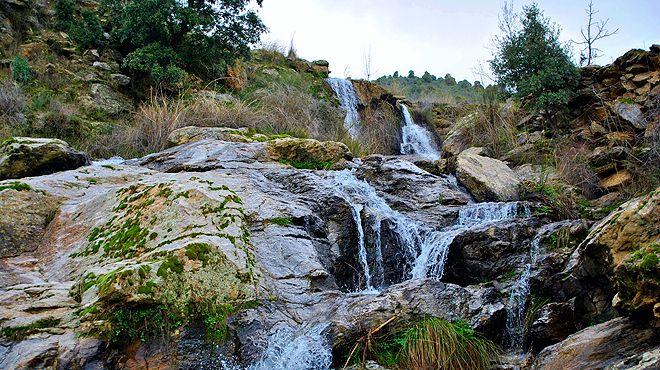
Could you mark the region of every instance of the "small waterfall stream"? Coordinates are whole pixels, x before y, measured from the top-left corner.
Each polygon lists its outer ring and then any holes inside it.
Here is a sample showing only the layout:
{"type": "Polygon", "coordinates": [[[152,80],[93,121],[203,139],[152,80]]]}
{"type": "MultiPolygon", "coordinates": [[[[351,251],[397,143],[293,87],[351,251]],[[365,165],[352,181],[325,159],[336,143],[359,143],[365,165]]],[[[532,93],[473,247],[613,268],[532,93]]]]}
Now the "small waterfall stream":
{"type": "Polygon", "coordinates": [[[429,160],[434,161],[440,159],[440,152],[434,147],[433,143],[432,134],[425,128],[415,123],[407,106],[401,103],[401,109],[404,119],[404,124],[402,131],[401,154],[417,154],[429,160]]]}
{"type": "Polygon", "coordinates": [[[439,280],[442,278],[449,248],[455,237],[471,228],[494,222],[529,216],[529,210],[519,202],[501,203],[479,203],[462,207],[459,211],[459,216],[455,224],[440,231],[433,229],[394,210],[379,196],[374,188],[365,181],[357,178],[350,170],[335,171],[332,185],[343,199],[351,206],[352,216],[358,232],[358,257],[366,283],[362,292],[376,292],[382,287],[384,280],[381,231],[383,221],[389,222],[391,231],[395,234],[400,249],[411,258],[410,263],[411,269],[408,273],[408,278],[431,278],[439,280]],[[374,263],[371,267],[368,262],[366,239],[364,233],[367,228],[362,226],[363,219],[371,223],[370,227],[373,237],[374,263]]]}
{"type": "Polygon", "coordinates": [[[344,127],[353,138],[357,138],[360,133],[360,117],[358,111],[359,98],[358,98],[354,88],[350,80],[335,78],[328,78],[326,80],[339,99],[341,107],[346,113],[344,123],[344,127]]]}
{"type": "Polygon", "coordinates": [[[293,370],[297,369],[320,370],[324,370],[329,369],[332,364],[332,355],[331,346],[328,339],[323,333],[329,324],[324,323],[313,326],[302,327],[298,330],[288,327],[278,329],[270,336],[267,348],[260,361],[247,369],[250,370],[293,370]]]}

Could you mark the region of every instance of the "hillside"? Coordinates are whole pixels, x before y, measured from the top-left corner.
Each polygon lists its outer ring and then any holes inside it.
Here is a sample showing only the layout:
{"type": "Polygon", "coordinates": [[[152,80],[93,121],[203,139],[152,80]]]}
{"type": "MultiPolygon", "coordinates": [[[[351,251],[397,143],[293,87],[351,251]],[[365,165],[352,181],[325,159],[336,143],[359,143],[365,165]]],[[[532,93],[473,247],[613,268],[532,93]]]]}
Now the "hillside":
{"type": "MultiPolygon", "coordinates": [[[[255,48],[253,43],[217,44],[207,33],[167,28],[168,43],[134,31],[200,21],[193,10],[224,11],[230,7],[184,8],[182,2],[0,0],[0,211],[0,357],[1,369],[392,369],[655,369],[660,365],[660,45],[630,50],[609,65],[569,69],[568,83],[557,88],[520,85],[517,91],[432,76],[383,76],[375,81],[332,79],[327,60],[308,61],[274,44],[255,48]],[[121,12],[127,4],[151,6],[152,18],[133,18],[138,12],[121,12]],[[147,23],[161,13],[171,16],[161,22],[147,23]],[[221,59],[209,62],[199,49],[221,59]],[[151,40],[137,46],[136,34],[151,40]]],[[[227,20],[243,19],[246,35],[262,27],[240,0],[227,20]]]]}

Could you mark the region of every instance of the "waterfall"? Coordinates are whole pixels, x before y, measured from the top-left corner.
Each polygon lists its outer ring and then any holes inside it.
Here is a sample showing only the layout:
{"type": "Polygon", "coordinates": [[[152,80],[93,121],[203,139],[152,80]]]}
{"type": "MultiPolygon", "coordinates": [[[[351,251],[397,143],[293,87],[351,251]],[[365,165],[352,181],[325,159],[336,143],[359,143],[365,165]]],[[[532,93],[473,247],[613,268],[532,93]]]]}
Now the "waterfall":
{"type": "Polygon", "coordinates": [[[248,370],[292,370],[296,369],[325,370],[330,368],[332,364],[332,359],[331,346],[328,339],[323,333],[329,324],[325,323],[319,325],[304,327],[298,330],[288,327],[281,328],[275,331],[269,338],[267,349],[259,362],[249,367],[248,370]]]}
{"type": "Polygon", "coordinates": [[[429,160],[434,161],[440,159],[440,152],[434,147],[431,133],[425,128],[415,123],[407,107],[403,104],[401,104],[401,109],[404,119],[404,124],[402,131],[401,154],[417,154],[429,160]]]}
{"type": "Polygon", "coordinates": [[[532,269],[536,263],[539,253],[541,240],[543,236],[552,231],[569,224],[572,221],[564,221],[551,224],[545,225],[539,230],[533,239],[530,247],[529,260],[520,276],[511,289],[509,297],[509,302],[507,306],[506,337],[508,347],[518,352],[522,353],[525,335],[525,320],[530,292],[529,282],[532,269]]]}
{"type": "Polygon", "coordinates": [[[410,259],[409,278],[431,278],[439,280],[442,278],[449,248],[455,237],[469,229],[488,223],[529,216],[529,210],[518,202],[504,203],[482,203],[465,206],[460,209],[457,223],[440,231],[435,230],[392,209],[377,193],[375,189],[364,180],[359,180],[351,170],[335,171],[332,180],[332,186],[350,206],[353,219],[358,231],[358,258],[366,282],[363,292],[372,292],[382,287],[384,279],[381,232],[382,224],[385,220],[389,223],[391,231],[395,234],[399,249],[410,259]],[[368,262],[367,249],[364,232],[362,212],[365,214],[365,221],[370,223],[370,227],[375,260],[371,268],[368,262]]]}
{"type": "Polygon", "coordinates": [[[339,99],[341,107],[346,113],[344,124],[345,129],[347,130],[351,137],[356,138],[360,135],[360,117],[357,109],[358,109],[359,100],[352,84],[350,80],[335,78],[329,78],[326,80],[339,99]]]}
{"type": "Polygon", "coordinates": [[[422,278],[427,277],[440,280],[444,273],[444,267],[447,257],[450,245],[456,237],[471,228],[479,227],[485,224],[506,220],[511,220],[520,217],[529,217],[530,212],[526,204],[521,208],[521,204],[517,202],[494,202],[492,203],[481,203],[464,206],[459,211],[459,216],[455,224],[439,232],[434,232],[430,234],[429,242],[422,244],[420,253],[414,261],[411,273],[411,278],[422,278]]]}

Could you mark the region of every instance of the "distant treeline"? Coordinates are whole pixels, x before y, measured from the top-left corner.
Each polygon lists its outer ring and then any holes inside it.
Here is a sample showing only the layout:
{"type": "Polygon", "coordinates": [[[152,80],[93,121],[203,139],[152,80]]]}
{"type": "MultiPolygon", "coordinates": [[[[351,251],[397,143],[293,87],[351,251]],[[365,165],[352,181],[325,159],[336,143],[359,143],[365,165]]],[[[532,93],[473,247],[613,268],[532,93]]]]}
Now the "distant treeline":
{"type": "Polygon", "coordinates": [[[474,85],[467,80],[457,81],[451,74],[447,74],[443,77],[437,77],[431,74],[427,70],[421,77],[415,76],[414,71],[410,70],[406,76],[400,75],[398,71],[391,75],[380,77],[374,81],[396,95],[405,96],[408,100],[427,103],[440,103],[451,104],[464,102],[473,103],[479,101],[479,94],[483,87],[479,81],[475,81],[474,85]]]}

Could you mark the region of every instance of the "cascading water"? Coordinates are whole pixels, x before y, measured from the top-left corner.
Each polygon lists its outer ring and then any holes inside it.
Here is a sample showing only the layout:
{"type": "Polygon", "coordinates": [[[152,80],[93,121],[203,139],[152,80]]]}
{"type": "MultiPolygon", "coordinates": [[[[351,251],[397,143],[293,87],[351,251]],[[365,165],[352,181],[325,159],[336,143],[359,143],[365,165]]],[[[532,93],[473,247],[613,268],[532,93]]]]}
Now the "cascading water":
{"type": "Polygon", "coordinates": [[[352,84],[350,80],[335,78],[329,78],[326,80],[339,99],[341,107],[346,113],[344,123],[344,127],[353,138],[357,138],[360,133],[360,117],[358,111],[359,100],[352,84]]]}
{"type": "Polygon", "coordinates": [[[413,263],[413,267],[411,273],[411,278],[421,278],[428,277],[440,280],[444,273],[444,266],[448,255],[449,247],[455,238],[457,236],[471,228],[478,227],[488,223],[514,219],[521,216],[525,217],[529,217],[529,209],[523,204],[521,212],[521,204],[516,202],[505,203],[482,203],[474,204],[462,207],[459,211],[459,216],[455,224],[439,232],[432,233],[432,238],[431,242],[422,245],[421,252],[413,263]]]}
{"type": "Polygon", "coordinates": [[[291,370],[298,369],[321,370],[329,369],[332,364],[332,350],[328,339],[323,333],[329,324],[326,323],[302,328],[298,330],[288,327],[278,329],[269,339],[268,346],[261,360],[257,363],[249,367],[248,370],[291,370]]]}
{"type": "Polygon", "coordinates": [[[434,230],[392,209],[367,181],[360,180],[349,170],[334,172],[333,187],[351,207],[353,219],[358,231],[358,256],[366,282],[363,292],[373,292],[382,287],[384,280],[381,231],[383,221],[387,220],[400,248],[410,259],[411,270],[407,273],[409,278],[433,278],[438,280],[442,278],[449,247],[456,236],[469,229],[486,223],[506,220],[529,215],[528,209],[517,202],[507,203],[483,203],[465,206],[460,211],[456,224],[441,231],[434,230]],[[372,269],[368,262],[366,241],[361,212],[370,215],[364,219],[371,223],[372,241],[375,258],[372,269]]]}
{"type": "Polygon", "coordinates": [[[519,353],[523,352],[523,347],[525,336],[525,319],[530,291],[530,282],[531,270],[535,266],[539,253],[540,243],[543,236],[554,229],[567,225],[571,221],[555,223],[543,226],[537,233],[532,241],[530,248],[529,261],[526,265],[522,273],[511,289],[509,296],[509,302],[507,306],[506,335],[507,344],[510,349],[519,353]]]}
{"type": "Polygon", "coordinates": [[[401,104],[401,109],[404,119],[404,124],[402,131],[401,154],[417,154],[429,160],[434,161],[440,159],[440,152],[434,147],[431,133],[425,128],[415,123],[407,107],[403,104],[401,104]]]}

